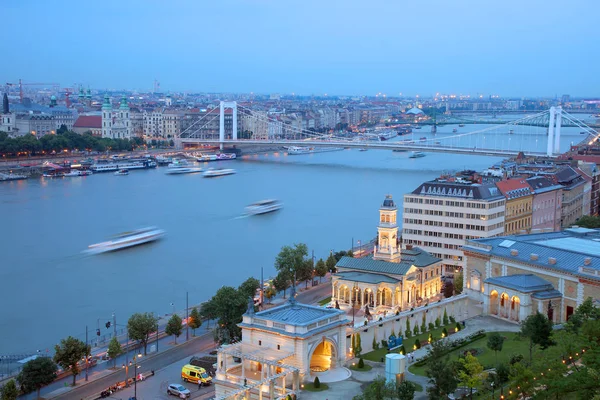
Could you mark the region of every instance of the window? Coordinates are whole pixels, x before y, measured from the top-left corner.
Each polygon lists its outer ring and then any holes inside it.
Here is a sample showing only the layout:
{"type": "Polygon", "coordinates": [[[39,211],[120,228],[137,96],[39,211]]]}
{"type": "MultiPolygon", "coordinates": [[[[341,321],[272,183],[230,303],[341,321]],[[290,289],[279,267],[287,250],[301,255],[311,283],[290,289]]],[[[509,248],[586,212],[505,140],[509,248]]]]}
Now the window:
{"type": "Polygon", "coordinates": [[[277,346],[277,350],[280,350],[280,346],[279,343],[277,346]]]}
{"type": "Polygon", "coordinates": [[[262,345],[262,341],[260,339],[258,342],[259,347],[260,346],[262,345]]]}

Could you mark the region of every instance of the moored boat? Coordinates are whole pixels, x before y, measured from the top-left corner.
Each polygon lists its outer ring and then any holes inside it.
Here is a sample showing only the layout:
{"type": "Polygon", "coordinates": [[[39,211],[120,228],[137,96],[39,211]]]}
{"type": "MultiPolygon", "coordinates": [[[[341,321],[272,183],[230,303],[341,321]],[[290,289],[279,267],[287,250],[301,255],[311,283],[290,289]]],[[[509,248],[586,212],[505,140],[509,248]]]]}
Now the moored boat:
{"type": "Polygon", "coordinates": [[[88,176],[93,174],[93,172],[92,171],[84,170],[72,170],[67,173],[63,174],[64,177],[73,177],[88,176]]]}
{"type": "Polygon", "coordinates": [[[98,162],[92,165],[90,168],[93,172],[112,172],[117,171],[121,169],[126,169],[130,170],[135,169],[145,169],[156,168],[157,164],[154,160],[147,158],[141,159],[122,159],[124,160],[114,159],[113,161],[105,162],[98,162]]]}
{"type": "Polygon", "coordinates": [[[129,171],[126,169],[122,169],[114,173],[114,175],[119,176],[124,176],[129,174],[129,171]]]}
{"type": "Polygon", "coordinates": [[[293,146],[291,146],[287,148],[288,155],[297,155],[317,153],[323,152],[340,151],[345,149],[337,147],[327,148],[302,147],[293,146]]]}
{"type": "Polygon", "coordinates": [[[236,173],[236,169],[228,169],[224,168],[220,169],[215,169],[211,168],[203,172],[203,177],[217,177],[221,176],[234,174],[236,173]]]}
{"type": "Polygon", "coordinates": [[[174,163],[169,164],[166,174],[180,174],[197,173],[202,172],[202,168],[198,167],[194,167],[185,160],[176,160],[172,162],[174,163]]]}
{"type": "Polygon", "coordinates": [[[252,215],[258,215],[273,212],[278,210],[282,208],[283,204],[277,200],[272,199],[268,200],[263,200],[252,204],[246,207],[246,213],[252,215]]]}
{"type": "Polygon", "coordinates": [[[425,153],[418,151],[413,151],[410,156],[409,158],[420,158],[425,157],[425,153]]]}
{"type": "Polygon", "coordinates": [[[24,175],[8,173],[9,174],[1,173],[0,174],[0,182],[9,181],[19,180],[23,180],[28,179],[28,176],[24,175]]]}
{"type": "Polygon", "coordinates": [[[165,231],[154,227],[148,227],[120,234],[116,236],[111,240],[89,246],[87,252],[95,254],[114,251],[147,243],[160,239],[165,235],[165,231]]]}

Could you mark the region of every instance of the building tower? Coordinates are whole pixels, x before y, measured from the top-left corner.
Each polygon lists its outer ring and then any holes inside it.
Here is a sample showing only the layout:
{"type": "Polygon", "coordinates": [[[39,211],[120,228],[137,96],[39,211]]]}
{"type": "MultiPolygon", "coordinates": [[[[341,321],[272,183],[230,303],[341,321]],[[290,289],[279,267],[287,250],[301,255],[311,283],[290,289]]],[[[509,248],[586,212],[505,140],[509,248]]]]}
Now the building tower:
{"type": "Polygon", "coordinates": [[[87,105],[90,106],[91,106],[92,96],[90,88],[88,86],[88,88],[85,95],[87,105]]]}
{"type": "Polygon", "coordinates": [[[379,260],[394,262],[398,262],[401,254],[398,245],[397,208],[393,200],[391,195],[387,195],[379,211],[380,216],[378,228],[378,245],[375,250],[373,258],[379,260]]]}
{"type": "Polygon", "coordinates": [[[56,96],[52,95],[50,99],[50,103],[49,107],[56,107],[57,105],[57,101],[56,96]]]}
{"type": "Polygon", "coordinates": [[[123,137],[130,138],[131,136],[131,132],[130,113],[130,109],[125,96],[124,95],[121,99],[118,114],[119,112],[119,119],[125,128],[125,136],[123,137]]]}
{"type": "Polygon", "coordinates": [[[111,133],[112,127],[112,106],[108,94],[105,94],[104,101],[102,107],[102,137],[106,138],[107,137],[112,137],[111,133]]]}

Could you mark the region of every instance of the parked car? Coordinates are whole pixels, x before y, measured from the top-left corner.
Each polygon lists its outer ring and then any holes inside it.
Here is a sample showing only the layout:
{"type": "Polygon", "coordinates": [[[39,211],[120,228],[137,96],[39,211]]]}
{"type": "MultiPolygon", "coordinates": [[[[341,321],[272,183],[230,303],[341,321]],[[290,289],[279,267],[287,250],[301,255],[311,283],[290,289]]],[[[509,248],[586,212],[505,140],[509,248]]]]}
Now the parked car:
{"type": "Polygon", "coordinates": [[[183,386],[179,384],[169,384],[168,388],[167,389],[167,394],[176,396],[180,398],[188,398],[191,396],[191,392],[186,388],[183,386]]]}

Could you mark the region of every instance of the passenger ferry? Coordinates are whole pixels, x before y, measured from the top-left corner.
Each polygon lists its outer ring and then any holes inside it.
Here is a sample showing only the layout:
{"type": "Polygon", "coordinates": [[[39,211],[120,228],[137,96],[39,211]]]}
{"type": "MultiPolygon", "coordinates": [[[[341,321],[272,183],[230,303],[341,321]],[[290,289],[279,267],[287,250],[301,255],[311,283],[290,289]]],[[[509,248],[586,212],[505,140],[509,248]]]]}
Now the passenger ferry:
{"type": "Polygon", "coordinates": [[[276,211],[282,208],[284,206],[280,201],[271,199],[272,200],[263,200],[252,204],[246,207],[247,214],[253,215],[257,215],[264,214],[276,211]]]}
{"type": "Polygon", "coordinates": [[[425,153],[418,151],[413,151],[410,156],[409,158],[420,158],[425,157],[425,153]]]}
{"type": "Polygon", "coordinates": [[[119,250],[155,241],[161,238],[165,235],[165,231],[154,227],[148,227],[146,228],[140,229],[133,231],[120,234],[114,237],[112,240],[92,245],[89,246],[87,252],[90,253],[95,254],[119,250]]]}
{"type": "Polygon", "coordinates": [[[325,152],[340,151],[345,149],[339,147],[329,148],[324,148],[304,147],[300,147],[292,146],[287,148],[288,155],[297,155],[317,153],[325,152]]]}
{"type": "Polygon", "coordinates": [[[233,160],[237,158],[236,154],[234,153],[220,153],[216,154],[201,154],[195,159],[199,162],[219,161],[222,160],[233,160]]]}
{"type": "Polygon", "coordinates": [[[157,163],[153,160],[148,158],[138,159],[121,160],[106,162],[98,162],[92,165],[90,168],[93,172],[113,172],[122,169],[132,170],[133,169],[148,169],[157,167],[157,163]]]}
{"type": "Polygon", "coordinates": [[[1,173],[0,174],[0,182],[9,181],[19,180],[23,180],[28,179],[28,176],[24,175],[8,173],[9,174],[1,173]]]}
{"type": "Polygon", "coordinates": [[[66,177],[73,177],[88,176],[93,174],[93,172],[92,171],[84,170],[72,170],[69,172],[64,174],[63,176],[66,177]]]}
{"type": "Polygon", "coordinates": [[[194,167],[189,164],[186,160],[175,160],[173,163],[169,164],[167,169],[166,174],[180,174],[197,173],[202,172],[202,168],[198,167],[194,167]]]}
{"type": "Polygon", "coordinates": [[[157,164],[160,166],[164,166],[168,165],[173,162],[172,158],[161,156],[157,156],[156,159],[157,164]]]}
{"type": "Polygon", "coordinates": [[[235,174],[237,170],[233,169],[224,169],[226,168],[220,169],[216,169],[210,168],[203,173],[203,177],[207,178],[210,177],[217,177],[227,175],[235,174]]]}

